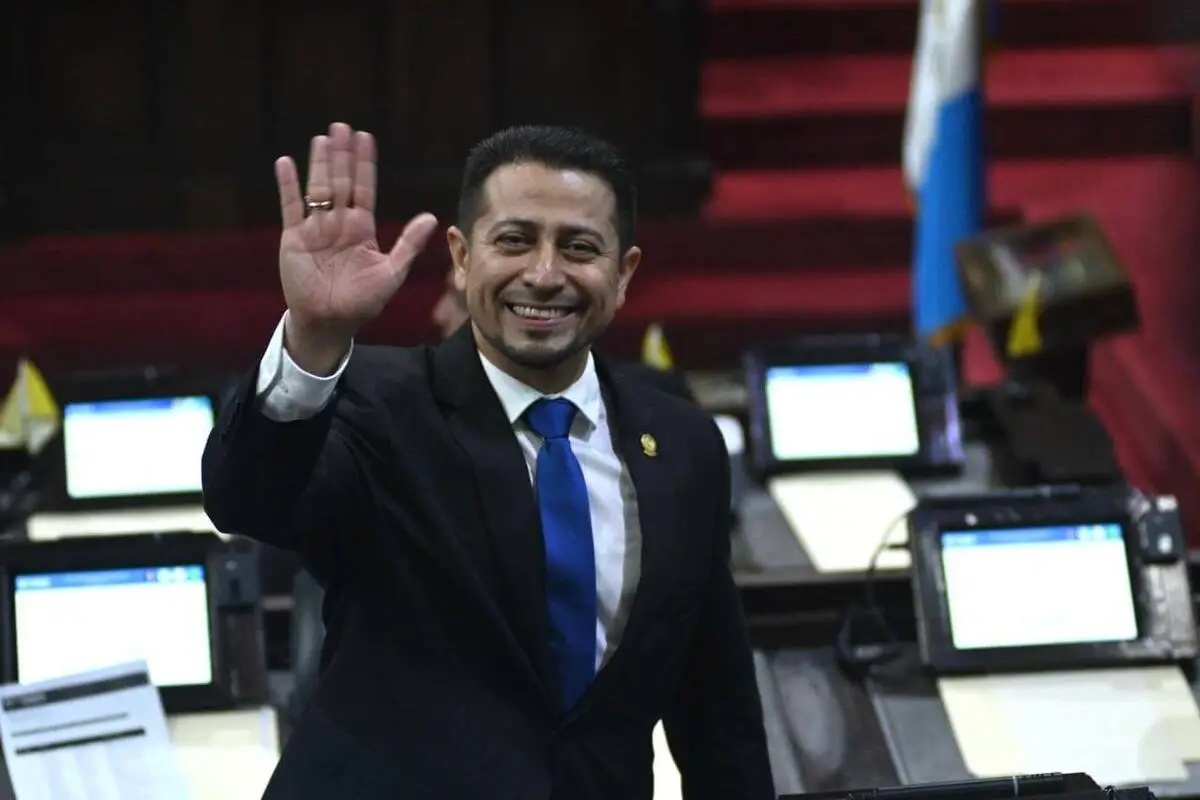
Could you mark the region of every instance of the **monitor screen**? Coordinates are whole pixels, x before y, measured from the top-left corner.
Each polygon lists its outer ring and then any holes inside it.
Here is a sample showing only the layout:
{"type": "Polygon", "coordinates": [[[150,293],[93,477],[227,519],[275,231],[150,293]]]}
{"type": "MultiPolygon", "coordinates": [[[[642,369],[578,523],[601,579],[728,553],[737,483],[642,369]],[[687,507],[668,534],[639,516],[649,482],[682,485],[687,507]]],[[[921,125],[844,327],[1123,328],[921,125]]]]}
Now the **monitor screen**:
{"type": "Polygon", "coordinates": [[[208,685],[213,679],[210,615],[204,566],[192,565],[26,574],[13,577],[13,619],[15,631],[17,677],[20,682],[32,682],[145,659],[152,681],[160,687],[208,685]]]}
{"type": "Polygon", "coordinates": [[[942,560],[952,644],[956,649],[965,650],[1130,641],[1138,639],[1137,615],[1122,526],[1115,523],[950,532],[941,533],[942,560]]]}
{"type": "Polygon", "coordinates": [[[63,436],[67,497],[75,500],[201,492],[201,458],[207,437],[214,424],[214,409],[210,398],[203,396],[152,398],[66,404],[63,414],[63,436]]]}
{"type": "Polygon", "coordinates": [[[902,362],[832,365],[778,366],[769,368],[766,373],[765,393],[772,454],[778,461],[794,461],[902,457],[914,456],[921,450],[913,385],[908,365],[902,362]]]}

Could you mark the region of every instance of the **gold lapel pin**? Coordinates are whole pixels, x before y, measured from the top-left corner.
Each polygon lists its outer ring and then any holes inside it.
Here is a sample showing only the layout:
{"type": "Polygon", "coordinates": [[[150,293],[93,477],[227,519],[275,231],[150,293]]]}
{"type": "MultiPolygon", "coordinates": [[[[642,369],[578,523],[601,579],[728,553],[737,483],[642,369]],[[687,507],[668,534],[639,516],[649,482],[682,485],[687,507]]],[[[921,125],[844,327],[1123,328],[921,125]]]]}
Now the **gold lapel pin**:
{"type": "Polygon", "coordinates": [[[640,438],[640,443],[645,455],[652,458],[658,456],[658,446],[654,437],[645,432],[640,438]]]}

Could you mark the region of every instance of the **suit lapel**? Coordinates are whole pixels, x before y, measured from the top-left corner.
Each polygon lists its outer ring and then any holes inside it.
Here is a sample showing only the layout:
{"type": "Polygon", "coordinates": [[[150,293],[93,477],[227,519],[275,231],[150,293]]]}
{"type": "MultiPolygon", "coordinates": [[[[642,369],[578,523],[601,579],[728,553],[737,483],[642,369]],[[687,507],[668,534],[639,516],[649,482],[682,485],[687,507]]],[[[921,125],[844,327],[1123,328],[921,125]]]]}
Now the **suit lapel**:
{"type": "Polygon", "coordinates": [[[596,361],[611,421],[614,443],[628,471],[636,493],[641,541],[640,574],[632,607],[618,647],[573,713],[581,713],[625,667],[626,662],[637,649],[637,642],[648,626],[653,625],[662,587],[670,582],[663,580],[664,571],[669,571],[675,526],[676,495],[673,475],[668,464],[660,455],[657,428],[650,407],[644,402],[643,389],[627,375],[615,371],[598,357],[596,361]]]}
{"type": "Polygon", "coordinates": [[[525,460],[510,424],[481,365],[470,325],[465,325],[436,350],[434,358],[434,390],[440,401],[451,407],[447,422],[454,437],[465,451],[501,575],[504,595],[502,601],[506,617],[532,668],[546,692],[554,685],[548,649],[544,592],[544,556],[540,520],[525,460]]]}

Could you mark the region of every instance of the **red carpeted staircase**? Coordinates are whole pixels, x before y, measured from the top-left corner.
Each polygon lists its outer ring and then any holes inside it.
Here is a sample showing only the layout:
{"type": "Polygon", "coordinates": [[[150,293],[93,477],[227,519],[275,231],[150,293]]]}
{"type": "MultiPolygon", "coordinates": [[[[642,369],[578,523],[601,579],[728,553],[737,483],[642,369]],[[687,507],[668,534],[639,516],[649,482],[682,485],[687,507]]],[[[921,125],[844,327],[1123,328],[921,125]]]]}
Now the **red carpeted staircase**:
{"type": "MultiPolygon", "coordinates": [[[[1193,158],[1193,100],[1200,64],[1194,47],[1161,44],[1170,32],[1153,30],[1150,5],[1138,0],[1002,0],[997,45],[987,63],[990,202],[994,217],[1041,218],[1085,209],[1099,217],[1134,278],[1144,319],[1143,332],[1100,347],[1096,354],[1093,402],[1115,432],[1123,463],[1138,483],[1177,493],[1200,516],[1200,427],[1192,410],[1200,396],[1200,369],[1194,364],[1200,338],[1193,307],[1200,281],[1193,259],[1196,176],[1193,158]]],[[[711,0],[712,24],[704,97],[710,144],[720,170],[707,216],[715,222],[773,219],[782,227],[800,220],[842,233],[812,250],[799,230],[790,248],[813,254],[801,270],[790,268],[792,296],[825,297],[831,308],[867,317],[854,322],[880,327],[904,323],[908,308],[908,201],[901,181],[899,156],[917,16],[915,0],[711,0]],[[854,286],[854,299],[833,296],[835,282],[854,286]]],[[[748,245],[741,269],[749,275],[776,274],[777,256],[748,245]]],[[[990,379],[999,375],[989,353],[975,340],[968,371],[990,379]]]]}

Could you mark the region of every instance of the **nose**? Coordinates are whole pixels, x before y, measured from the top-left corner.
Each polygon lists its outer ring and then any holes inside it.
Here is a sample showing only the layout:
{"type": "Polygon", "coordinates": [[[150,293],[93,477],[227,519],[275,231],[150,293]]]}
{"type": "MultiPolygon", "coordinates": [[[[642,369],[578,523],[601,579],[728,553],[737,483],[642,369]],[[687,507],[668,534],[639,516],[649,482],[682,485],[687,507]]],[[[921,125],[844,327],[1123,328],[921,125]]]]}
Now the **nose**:
{"type": "Polygon", "coordinates": [[[535,256],[525,270],[522,277],[526,285],[532,288],[543,291],[552,291],[560,288],[564,285],[565,279],[559,260],[557,248],[553,242],[545,240],[535,252],[535,256]]]}

